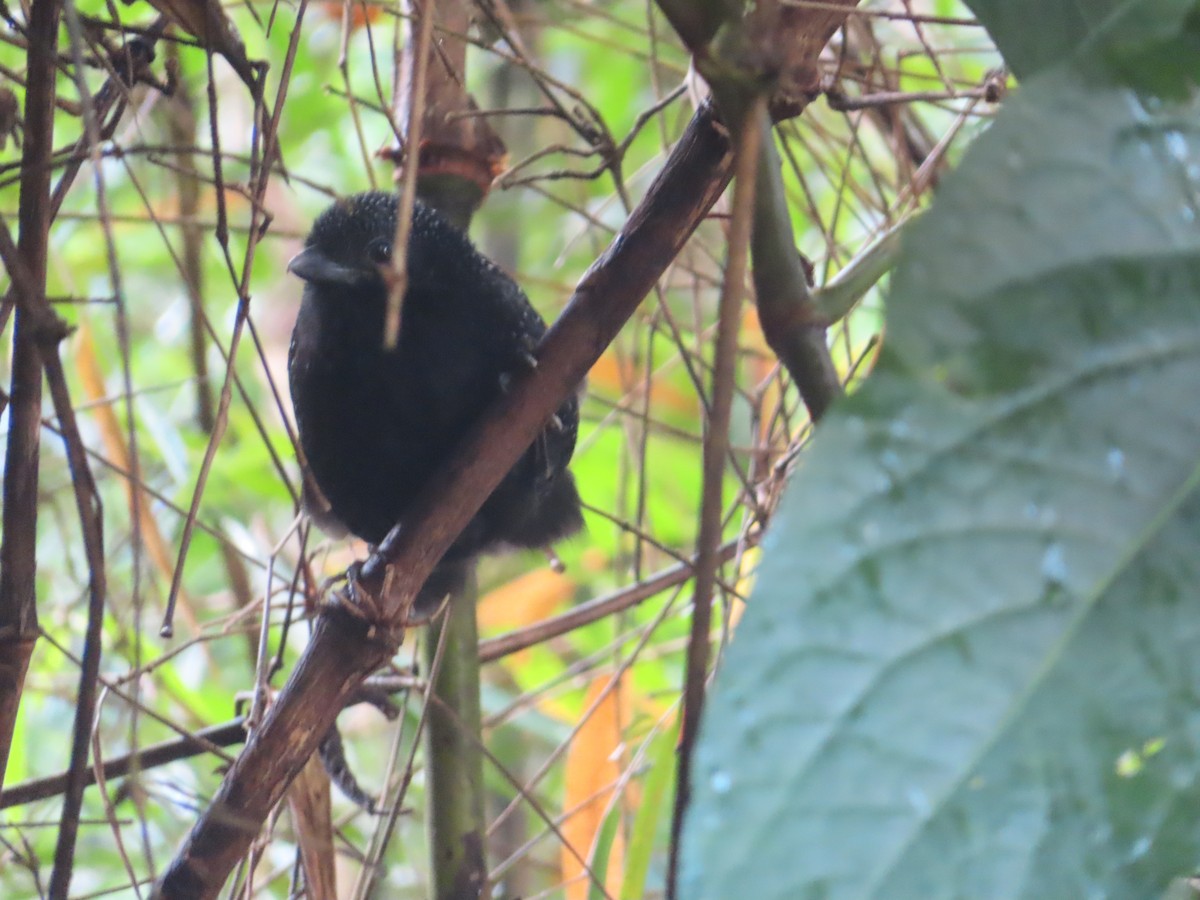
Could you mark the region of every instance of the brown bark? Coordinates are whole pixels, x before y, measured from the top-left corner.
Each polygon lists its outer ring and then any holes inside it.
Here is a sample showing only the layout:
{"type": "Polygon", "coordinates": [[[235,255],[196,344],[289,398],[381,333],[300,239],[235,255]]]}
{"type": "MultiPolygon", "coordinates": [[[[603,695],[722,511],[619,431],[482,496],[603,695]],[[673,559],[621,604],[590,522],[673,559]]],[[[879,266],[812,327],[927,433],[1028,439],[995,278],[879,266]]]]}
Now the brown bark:
{"type": "MultiPolygon", "coordinates": [[[[430,485],[403,535],[393,534],[385,544],[389,560],[398,563],[392,585],[372,626],[339,604],[329,606],[320,614],[311,642],[288,681],[156,889],[156,898],[214,898],[272,809],[333,722],[334,717],[364,678],[390,657],[400,638],[398,627],[407,605],[446,548],[638,306],[724,189],[729,179],[728,142],[707,108],[696,115],[660,175],[613,244],[582,279],[569,306],[540,347],[539,368],[520,381],[490,411],[450,465],[430,485]]],[[[361,590],[379,597],[387,559],[377,554],[363,567],[361,590]]]]}
{"type": "MultiPolygon", "coordinates": [[[[3,489],[3,535],[0,541],[0,659],[13,660],[0,684],[0,783],[2,787],[25,672],[38,632],[35,589],[37,509],[41,418],[42,375],[37,316],[24,304],[15,314],[7,450],[3,489]]],[[[48,233],[51,216],[49,197],[56,88],[55,69],[60,8],[57,0],[34,0],[30,11],[27,77],[17,251],[30,280],[26,290],[45,298],[48,233]]]]}
{"type": "Polygon", "coordinates": [[[372,634],[367,623],[339,607],[327,607],[318,618],[308,651],[301,657],[288,682],[229,771],[218,792],[156,888],[155,896],[175,898],[214,897],[237,862],[245,855],[268,814],[283,797],[292,780],[306,763],[364,677],[388,660],[399,643],[399,635],[372,634]]]}

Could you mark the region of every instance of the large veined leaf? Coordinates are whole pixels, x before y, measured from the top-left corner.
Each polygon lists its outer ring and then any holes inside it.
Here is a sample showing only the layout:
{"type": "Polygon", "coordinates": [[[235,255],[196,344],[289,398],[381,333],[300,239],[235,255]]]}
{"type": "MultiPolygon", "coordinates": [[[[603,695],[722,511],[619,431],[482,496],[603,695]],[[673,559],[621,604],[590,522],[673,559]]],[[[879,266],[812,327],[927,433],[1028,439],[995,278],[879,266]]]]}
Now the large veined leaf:
{"type": "Polygon", "coordinates": [[[1138,899],[1159,896],[1172,878],[1200,864],[1200,218],[1200,102],[1173,106],[1060,68],[1030,81],[977,144],[912,235],[889,304],[886,356],[868,384],[829,415],[795,477],[766,543],[760,580],[717,681],[703,725],[683,849],[681,896],[688,898],[854,898],[1138,899]]]}
{"type": "Polygon", "coordinates": [[[1159,42],[1178,33],[1183,18],[1196,9],[1195,0],[965,0],[988,30],[1006,62],[1019,77],[1026,78],[1042,69],[1053,67],[1090,44],[1089,51],[1101,46],[1112,48],[1145,42],[1159,42]]]}
{"type": "Polygon", "coordinates": [[[1200,170],[1196,169],[1200,105],[1173,106],[1120,89],[1097,89],[1085,76],[1067,70],[1027,85],[1003,112],[993,129],[972,148],[968,163],[947,182],[928,221],[915,225],[907,256],[911,262],[896,273],[887,334],[887,349],[914,372],[942,365],[959,391],[992,393],[1041,383],[1047,374],[1072,363],[1074,353],[1091,352],[1102,331],[1141,329],[1155,329],[1156,296],[1144,297],[1137,280],[1154,276],[1159,258],[1194,254],[1200,225],[1200,170]],[[1133,308],[1110,308],[1131,301],[1133,308]]]}

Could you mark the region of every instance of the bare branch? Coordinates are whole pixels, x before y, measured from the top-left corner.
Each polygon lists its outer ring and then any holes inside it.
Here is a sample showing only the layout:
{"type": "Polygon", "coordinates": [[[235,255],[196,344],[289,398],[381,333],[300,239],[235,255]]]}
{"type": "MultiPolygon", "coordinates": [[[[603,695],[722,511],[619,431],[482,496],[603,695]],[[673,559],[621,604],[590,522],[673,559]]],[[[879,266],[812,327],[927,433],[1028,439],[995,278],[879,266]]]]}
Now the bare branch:
{"type": "Polygon", "coordinates": [[[755,219],[752,247],[754,260],[753,275],[759,317],[767,342],[787,368],[797,386],[813,420],[817,422],[842,390],[840,380],[829,353],[826,332],[829,323],[820,316],[813,301],[802,262],[796,247],[778,158],[765,114],[760,124],[769,134],[759,147],[760,189],[755,198],[755,219]]]}
{"type": "Polygon", "coordinates": [[[36,538],[41,417],[42,374],[36,305],[45,295],[50,208],[48,202],[53,138],[59,8],[58,0],[35,0],[31,7],[28,32],[32,43],[28,50],[21,188],[19,206],[19,244],[6,264],[16,286],[15,264],[21,264],[28,274],[22,305],[15,316],[7,446],[3,490],[3,535],[0,544],[0,643],[5,649],[0,658],[13,661],[3,667],[0,685],[0,786],[6,766],[26,668],[38,631],[36,603],[36,538]]]}
{"type": "Polygon", "coordinates": [[[362,569],[360,587],[378,597],[388,562],[395,563],[393,583],[382,603],[384,618],[371,625],[350,612],[346,601],[327,607],[319,616],[313,637],[295,670],[158,886],[156,897],[213,897],[247,849],[262,823],[333,722],[336,712],[361,681],[391,655],[403,635],[401,618],[441,555],[626,321],[724,189],[730,173],[727,141],[707,108],[696,115],[661,174],[612,246],[583,278],[570,305],[541,344],[538,369],[518,380],[487,414],[446,469],[426,488],[404,532],[394,531],[362,569]]]}
{"type": "Polygon", "coordinates": [[[740,317],[755,209],[760,142],[771,140],[765,98],[759,96],[743,110],[734,128],[736,137],[734,193],[728,243],[728,255],[718,309],[718,319],[703,457],[703,485],[690,636],[688,645],[680,751],[667,882],[668,898],[677,895],[679,837],[690,796],[691,760],[704,704],[711,638],[711,609],[719,561],[718,548],[722,533],[723,484],[727,456],[740,317]]]}

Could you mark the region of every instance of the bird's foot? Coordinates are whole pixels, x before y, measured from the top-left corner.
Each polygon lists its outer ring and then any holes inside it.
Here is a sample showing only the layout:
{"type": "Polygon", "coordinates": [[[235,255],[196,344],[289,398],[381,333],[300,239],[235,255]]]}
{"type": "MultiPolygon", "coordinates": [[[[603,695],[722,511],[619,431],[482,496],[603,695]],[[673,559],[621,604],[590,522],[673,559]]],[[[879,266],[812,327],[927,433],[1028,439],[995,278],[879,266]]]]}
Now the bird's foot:
{"type": "Polygon", "coordinates": [[[340,591],[340,587],[348,578],[348,572],[342,572],[338,574],[326,577],[320,584],[318,591],[318,596],[320,604],[330,604],[335,602],[335,595],[340,591]]]}
{"type": "Polygon", "coordinates": [[[350,613],[366,622],[373,627],[381,622],[383,613],[378,600],[373,593],[365,588],[360,579],[362,561],[355,561],[349,565],[345,571],[326,580],[322,587],[322,596],[329,596],[337,588],[333,601],[350,613]]]}

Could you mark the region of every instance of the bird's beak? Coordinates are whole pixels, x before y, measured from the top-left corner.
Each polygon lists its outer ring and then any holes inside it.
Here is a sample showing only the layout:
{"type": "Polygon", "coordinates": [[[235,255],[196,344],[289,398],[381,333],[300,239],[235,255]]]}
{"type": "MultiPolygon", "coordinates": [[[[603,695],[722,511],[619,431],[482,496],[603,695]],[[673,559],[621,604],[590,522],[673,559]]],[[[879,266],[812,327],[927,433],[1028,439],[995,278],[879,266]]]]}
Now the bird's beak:
{"type": "Polygon", "coordinates": [[[287,267],[288,271],[305,281],[316,283],[331,283],[351,285],[357,284],[362,278],[362,273],[358,270],[335,262],[314,247],[307,247],[292,258],[287,267]]]}

